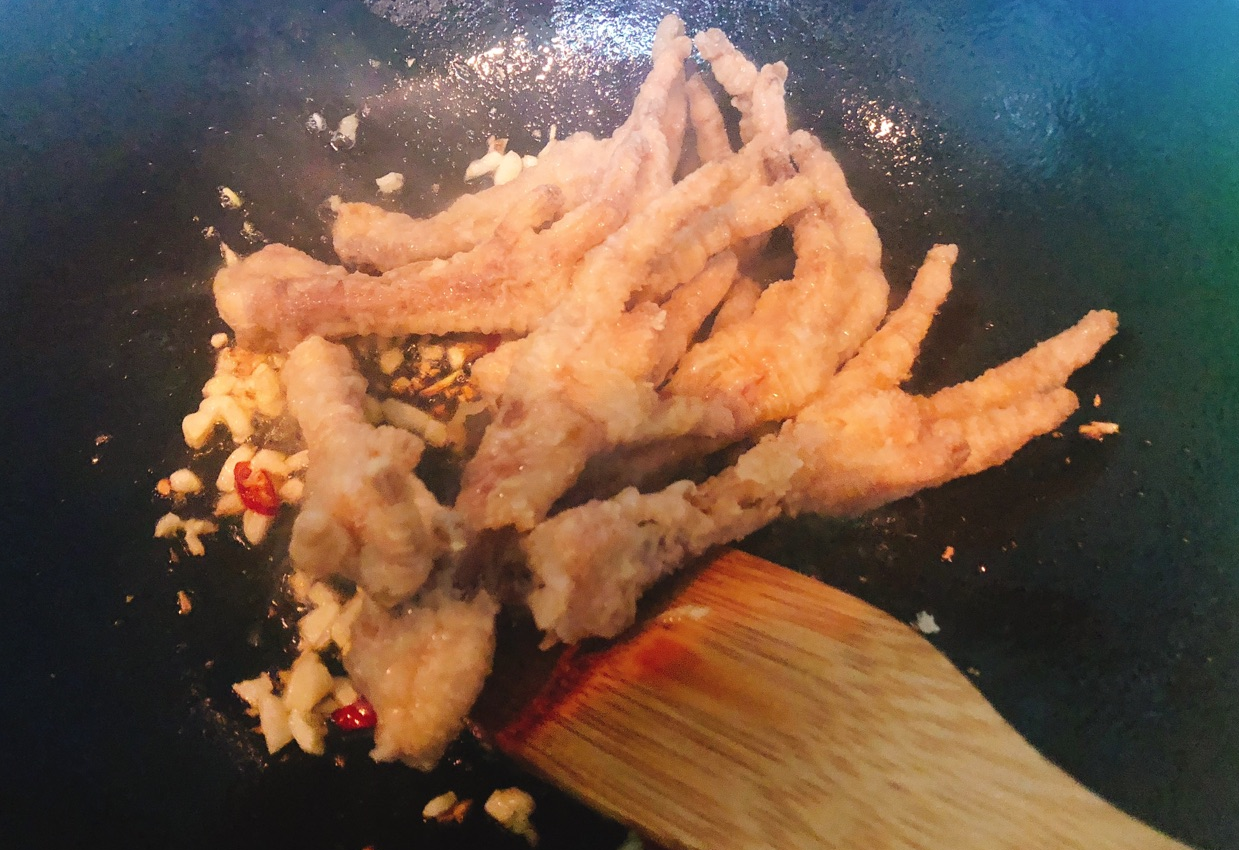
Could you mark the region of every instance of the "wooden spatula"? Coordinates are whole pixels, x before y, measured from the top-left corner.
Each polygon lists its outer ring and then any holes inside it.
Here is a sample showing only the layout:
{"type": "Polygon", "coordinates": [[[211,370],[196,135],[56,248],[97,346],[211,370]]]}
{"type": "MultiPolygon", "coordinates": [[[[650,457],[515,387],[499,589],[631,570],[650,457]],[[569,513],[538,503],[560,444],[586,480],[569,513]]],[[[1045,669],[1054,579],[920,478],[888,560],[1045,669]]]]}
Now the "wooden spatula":
{"type": "Polygon", "coordinates": [[[550,675],[536,675],[529,666],[500,664],[481,705],[480,722],[501,749],[597,808],[667,847],[715,850],[820,848],[948,850],[1087,850],[1185,848],[1098,798],[1035,751],[954,667],[911,627],[841,591],[747,554],[726,550],[695,570],[631,633],[600,648],[578,647],[553,656],[550,675]]]}

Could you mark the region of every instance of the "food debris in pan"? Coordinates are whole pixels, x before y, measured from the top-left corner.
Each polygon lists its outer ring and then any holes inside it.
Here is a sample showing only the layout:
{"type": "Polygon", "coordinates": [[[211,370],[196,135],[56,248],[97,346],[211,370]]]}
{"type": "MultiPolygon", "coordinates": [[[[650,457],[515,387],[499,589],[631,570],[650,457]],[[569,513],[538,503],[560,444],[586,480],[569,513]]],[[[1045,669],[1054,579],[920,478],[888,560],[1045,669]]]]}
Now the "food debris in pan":
{"type": "Polygon", "coordinates": [[[375,180],[376,185],[380,193],[386,195],[391,195],[400,192],[404,186],[405,178],[403,174],[399,172],[392,171],[385,174],[375,180]]]}
{"type": "Polygon", "coordinates": [[[1079,426],[1079,433],[1083,436],[1093,440],[1099,441],[1103,440],[1106,436],[1114,435],[1119,433],[1119,425],[1113,422],[1093,421],[1079,426]]]}
{"type": "Polygon", "coordinates": [[[455,792],[449,790],[427,802],[423,808],[422,817],[426,820],[434,820],[451,816],[459,801],[455,792]]]}
{"type": "Polygon", "coordinates": [[[243,206],[244,202],[241,196],[234,190],[226,186],[219,186],[218,191],[220,205],[225,209],[239,209],[243,206]]]}
{"type": "Polygon", "coordinates": [[[538,841],[537,833],[530,820],[535,808],[534,800],[528,793],[519,788],[512,787],[494,790],[484,804],[484,811],[508,830],[523,837],[532,845],[536,845],[538,841]]]}

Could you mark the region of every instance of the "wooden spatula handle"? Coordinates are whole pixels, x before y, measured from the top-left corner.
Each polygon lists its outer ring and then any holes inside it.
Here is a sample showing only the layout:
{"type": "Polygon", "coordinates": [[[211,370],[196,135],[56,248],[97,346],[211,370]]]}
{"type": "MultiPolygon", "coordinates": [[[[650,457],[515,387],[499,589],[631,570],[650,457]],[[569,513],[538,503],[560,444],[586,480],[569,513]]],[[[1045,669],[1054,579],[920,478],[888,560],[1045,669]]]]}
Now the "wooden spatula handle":
{"type": "Polygon", "coordinates": [[[574,663],[537,699],[505,724],[495,736],[501,747],[606,813],[636,826],[661,844],[698,850],[823,848],[937,850],[1183,850],[1180,844],[1109,805],[1038,754],[943,656],[909,626],[842,592],[752,556],[728,550],[701,569],[661,615],[647,621],[629,637],[574,663]]]}

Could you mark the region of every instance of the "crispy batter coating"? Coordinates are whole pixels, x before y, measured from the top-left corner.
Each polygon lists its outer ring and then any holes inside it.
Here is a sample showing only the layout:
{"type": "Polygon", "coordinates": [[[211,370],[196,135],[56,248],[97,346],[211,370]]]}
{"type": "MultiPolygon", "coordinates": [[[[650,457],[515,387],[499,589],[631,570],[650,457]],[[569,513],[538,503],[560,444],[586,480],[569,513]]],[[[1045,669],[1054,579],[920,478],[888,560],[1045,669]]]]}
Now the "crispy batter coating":
{"type": "Polygon", "coordinates": [[[1094,310],[1085,315],[1076,325],[1041,343],[1020,357],[991,369],[975,380],[944,389],[930,397],[929,404],[935,416],[958,416],[983,408],[1004,406],[1027,394],[1045,392],[1062,385],[1072,373],[1093,359],[1103,344],[1117,332],[1118,318],[1114,311],[1094,310]]]}
{"type": "Polygon", "coordinates": [[[468,711],[472,707],[491,668],[495,643],[494,620],[499,606],[482,590],[469,602],[437,589],[412,605],[390,610],[367,600],[351,631],[351,648],[344,658],[344,667],[360,693],[364,693],[378,714],[372,757],[379,761],[400,760],[420,770],[430,770],[438,763],[448,745],[462,731],[468,711]]]}
{"type": "Polygon", "coordinates": [[[538,157],[537,165],[523,170],[514,180],[462,196],[437,215],[421,219],[364,202],[342,202],[335,207],[332,232],[333,248],[344,264],[384,272],[424,260],[441,259],[475,248],[493,235],[509,208],[540,186],[552,186],[562,194],[564,209],[574,209],[594,195],[602,168],[609,156],[610,140],[597,140],[587,133],[577,133],[563,139],[552,140],[538,157]]]}
{"type": "Polygon", "coordinates": [[[375,276],[322,263],[288,246],[273,244],[219,271],[213,284],[218,310],[247,348],[290,348],[310,335],[337,338],[367,334],[393,336],[416,333],[483,332],[525,332],[563,297],[577,261],[623,223],[638,187],[628,179],[648,155],[648,148],[635,143],[616,149],[597,197],[554,220],[562,210],[562,195],[552,186],[539,186],[508,212],[493,234],[474,249],[446,259],[412,264],[375,276]]]}
{"type": "Polygon", "coordinates": [[[702,57],[709,63],[714,77],[731,97],[731,102],[739,114],[739,132],[742,143],[747,143],[753,139],[761,127],[755,116],[753,107],[754,93],[759,73],[757,66],[737,49],[722,30],[713,28],[698,34],[693,41],[702,57]]]}
{"type": "Polygon", "coordinates": [[[1029,440],[1055,428],[1076,408],[1075,394],[1061,385],[1071,373],[1070,363],[1087,362],[1113,331],[1112,316],[1091,316],[993,374],[1020,374],[1028,390],[1013,394],[998,391],[999,377],[942,391],[952,404],[936,408],[932,399],[911,396],[897,387],[907,376],[935,313],[950,290],[949,271],[957,253],[954,246],[937,246],[930,252],[905,301],[832,380],[820,396],[721,473],[700,484],[682,480],[652,494],[629,488],[611,499],[595,500],[564,511],[537,526],[523,543],[535,581],[528,602],[538,624],[553,640],[576,641],[588,636],[613,636],[631,623],[639,596],[653,583],[691,557],[749,534],[778,516],[806,513],[848,517],[1004,461],[1029,440]],[[965,405],[965,391],[980,405],[965,405]]]}
{"type": "Polygon", "coordinates": [[[678,18],[668,15],[655,34],[650,70],[627,118],[607,139],[578,134],[552,143],[515,180],[468,195],[425,220],[358,203],[339,203],[333,234],[340,265],[327,264],[287,246],[271,245],[220,270],[214,282],[218,309],[245,348],[290,350],[284,374],[290,409],[311,452],[306,498],[293,530],[292,562],[309,575],[356,581],[368,598],[344,664],[380,713],[374,756],[430,767],[456,732],[490,667],[497,600],[524,602],[551,641],[615,635],[631,622],[642,592],[688,559],[749,534],[780,516],[814,513],[848,517],[1003,462],[1030,440],[1061,425],[1079,404],[1066,382],[1117,330],[1117,316],[1103,310],[974,380],[921,397],[903,390],[934,317],[950,290],[956,246],[934,245],[894,311],[877,229],[851,192],[839,163],[811,133],[789,126],[783,62],[757,65],[716,29],[699,33],[694,44],[711,69],[685,69],[693,45],[678,18]],[[470,367],[470,435],[461,445],[459,494],[451,508],[439,504],[417,477],[422,440],[397,428],[370,425],[363,414],[366,386],[347,349],[329,339],[463,333],[501,333],[470,367]],[[710,86],[723,89],[739,119],[737,150],[710,86]],[[788,228],[793,258],[778,256],[772,233],[788,228]]]}
{"type": "Polygon", "coordinates": [[[749,315],[726,324],[686,353],[666,388],[669,393],[722,400],[735,415],[738,428],[746,431],[759,422],[782,420],[794,414],[818,392],[848,354],[848,338],[835,333],[853,301],[852,281],[842,277],[838,268],[840,253],[831,224],[823,211],[816,209],[801,214],[793,227],[796,261],[794,278],[773,283],[759,294],[749,315]]]}
{"type": "Polygon", "coordinates": [[[686,82],[685,87],[689,120],[694,134],[695,151],[699,163],[718,161],[730,155],[733,151],[723,115],[712,93],[700,74],[692,74],[686,82]]]}
{"type": "Polygon", "coordinates": [[[725,251],[712,258],[701,272],[675,290],[661,306],[665,315],[664,326],[660,333],[658,359],[650,375],[650,381],[659,385],[682,358],[705,320],[719,305],[725,295],[730,291],[738,270],[738,263],[734,253],[725,251]]]}
{"type": "MultiPolygon", "coordinates": [[[[622,311],[623,300],[643,282],[674,280],[676,285],[701,273],[715,254],[742,238],[769,230],[813,201],[812,186],[798,175],[775,186],[757,189],[703,215],[673,247],[676,268],[643,273],[646,258],[654,252],[643,231],[630,234],[628,229],[643,226],[656,203],[585,260],[586,273],[598,276],[587,285],[576,286],[516,359],[507,376],[497,416],[465,469],[459,507],[471,523],[487,529],[509,524],[526,530],[544,518],[555,501],[573,484],[590,456],[638,437],[641,424],[659,415],[665,406],[655,391],[654,372],[660,360],[654,343],[667,317],[646,301],[631,311],[622,311]],[[586,290],[595,294],[588,302],[576,298],[586,290]],[[602,318],[609,301],[612,319],[602,318]]],[[[675,407],[679,420],[710,429],[717,428],[717,405],[706,398],[696,405],[675,407]]],[[[708,169],[707,165],[672,188],[671,195],[708,169]]]]}
{"type": "Polygon", "coordinates": [[[362,411],[366,385],[346,348],[315,337],[304,341],[291,352],[282,374],[286,385],[290,410],[299,424],[311,456],[303,505],[294,523],[290,551],[293,566],[311,576],[324,577],[337,574],[355,581],[374,598],[391,602],[409,597],[425,583],[438,557],[463,544],[461,527],[453,512],[439,504],[413,471],[422,455],[423,442],[409,432],[389,426],[371,426],[362,411]]]}

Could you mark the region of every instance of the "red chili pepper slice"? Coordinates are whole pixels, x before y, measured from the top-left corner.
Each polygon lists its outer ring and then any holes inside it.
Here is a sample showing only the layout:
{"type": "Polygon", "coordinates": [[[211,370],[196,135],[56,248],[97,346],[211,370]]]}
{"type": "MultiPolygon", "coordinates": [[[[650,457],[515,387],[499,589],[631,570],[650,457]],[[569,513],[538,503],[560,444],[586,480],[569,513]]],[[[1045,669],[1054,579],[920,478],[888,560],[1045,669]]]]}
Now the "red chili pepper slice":
{"type": "Polygon", "coordinates": [[[248,461],[239,461],[234,468],[234,478],[238,495],[246,508],[264,516],[275,516],[280,504],[280,500],[270,476],[265,470],[254,470],[248,461]]]}
{"type": "Polygon", "coordinates": [[[364,697],[360,697],[354,702],[336,709],[331,715],[331,721],[339,728],[344,731],[352,731],[375,728],[377,721],[377,715],[373,706],[364,697]]]}

